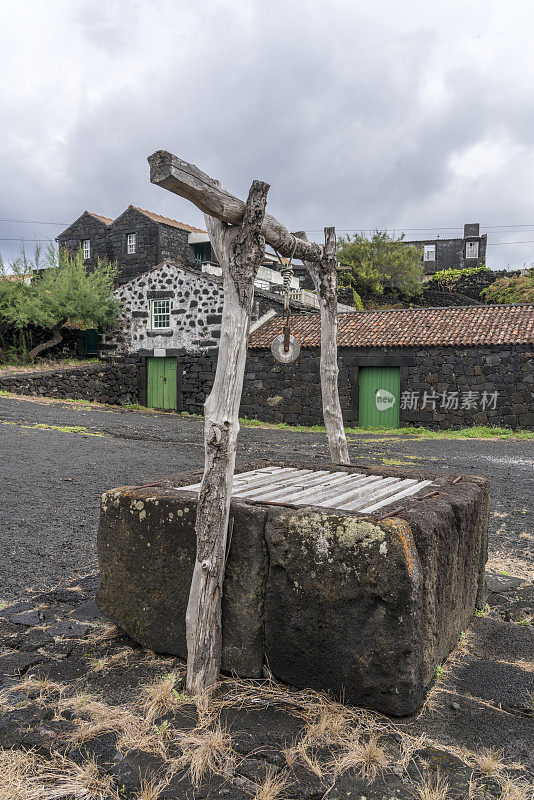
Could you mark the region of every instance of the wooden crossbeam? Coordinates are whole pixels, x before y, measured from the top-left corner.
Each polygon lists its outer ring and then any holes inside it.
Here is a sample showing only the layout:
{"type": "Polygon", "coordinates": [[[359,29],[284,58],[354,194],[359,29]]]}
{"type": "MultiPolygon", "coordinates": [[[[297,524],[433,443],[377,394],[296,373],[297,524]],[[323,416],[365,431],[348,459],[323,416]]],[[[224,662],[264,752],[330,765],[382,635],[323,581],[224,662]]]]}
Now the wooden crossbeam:
{"type": "MultiPolygon", "coordinates": [[[[166,151],[159,150],[148,157],[151,182],[189,200],[202,211],[223,222],[234,225],[241,225],[245,208],[245,203],[220,187],[220,182],[210,177],[195,166],[166,151]]],[[[295,237],[273,215],[265,214],[262,229],[262,233],[266,241],[283,256],[288,257],[293,254],[294,258],[315,262],[321,261],[324,253],[323,246],[295,237]]]]}

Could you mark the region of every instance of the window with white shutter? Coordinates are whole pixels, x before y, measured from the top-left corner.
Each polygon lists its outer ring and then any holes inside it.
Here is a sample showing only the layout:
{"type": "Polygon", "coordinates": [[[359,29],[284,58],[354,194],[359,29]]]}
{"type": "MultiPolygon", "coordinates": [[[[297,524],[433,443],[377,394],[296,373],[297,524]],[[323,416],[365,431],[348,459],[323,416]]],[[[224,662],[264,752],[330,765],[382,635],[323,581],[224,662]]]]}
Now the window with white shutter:
{"type": "Polygon", "coordinates": [[[466,244],[466,259],[478,258],[479,252],[479,245],[478,241],[467,241],[466,244]]]}
{"type": "Polygon", "coordinates": [[[436,261],[436,244],[430,245],[424,245],[424,261],[436,261]]]}

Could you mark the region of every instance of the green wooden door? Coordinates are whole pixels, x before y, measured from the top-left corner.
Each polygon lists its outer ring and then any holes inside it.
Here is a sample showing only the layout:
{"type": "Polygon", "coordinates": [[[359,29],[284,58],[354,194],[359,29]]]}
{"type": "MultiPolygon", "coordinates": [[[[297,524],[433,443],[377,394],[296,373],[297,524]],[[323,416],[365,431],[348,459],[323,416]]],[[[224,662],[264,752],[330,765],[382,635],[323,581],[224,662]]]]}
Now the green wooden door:
{"type": "Polygon", "coordinates": [[[175,358],[149,358],[147,361],[147,403],[148,407],[171,410],[177,410],[177,366],[175,358]]]}
{"type": "Polygon", "coordinates": [[[98,331],[95,329],[87,329],[85,332],[85,355],[98,355],[99,350],[98,345],[98,331]]]}
{"type": "Polygon", "coordinates": [[[359,414],[358,419],[360,427],[399,427],[400,377],[400,367],[362,367],[359,371],[359,414]]]}

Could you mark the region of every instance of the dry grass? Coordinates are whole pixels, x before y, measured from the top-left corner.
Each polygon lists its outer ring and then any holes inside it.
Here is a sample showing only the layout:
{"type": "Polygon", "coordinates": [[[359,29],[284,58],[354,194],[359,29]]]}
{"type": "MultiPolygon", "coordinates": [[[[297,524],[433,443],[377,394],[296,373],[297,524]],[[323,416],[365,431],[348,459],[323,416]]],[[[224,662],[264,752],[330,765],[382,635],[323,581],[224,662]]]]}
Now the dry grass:
{"type": "Polygon", "coordinates": [[[77,729],[70,735],[70,741],[78,744],[89,741],[109,733],[117,734],[116,749],[125,754],[134,750],[155,754],[165,757],[168,742],[170,738],[170,730],[165,726],[155,727],[145,718],[140,716],[127,707],[110,706],[94,695],[78,694],[71,697],[61,699],[55,706],[59,718],[65,710],[78,716],[74,721],[77,729]]]}
{"type": "Polygon", "coordinates": [[[188,768],[193,785],[198,786],[206,775],[214,773],[225,776],[233,774],[235,766],[236,758],[232,745],[232,740],[230,735],[217,721],[212,727],[200,726],[189,732],[177,732],[177,741],[182,751],[182,755],[174,762],[177,769],[188,768]]]}
{"type": "Polygon", "coordinates": [[[69,797],[79,800],[118,800],[118,795],[115,789],[113,779],[106,775],[101,775],[93,758],[82,764],[78,764],[62,755],[56,754],[48,761],[30,752],[19,750],[0,750],[0,800],[58,800],[69,797]]]}
{"type": "Polygon", "coordinates": [[[281,800],[283,793],[288,786],[289,782],[288,776],[283,773],[277,773],[272,767],[268,772],[262,784],[258,788],[254,796],[253,800],[281,800]]]}
{"type": "Polygon", "coordinates": [[[375,780],[378,772],[388,767],[390,759],[385,749],[380,743],[380,739],[375,733],[367,738],[357,738],[344,744],[342,752],[332,761],[333,772],[336,777],[351,769],[362,776],[364,780],[371,783],[375,780]]]}
{"type": "Polygon", "coordinates": [[[400,747],[400,757],[396,763],[406,771],[413,757],[414,753],[425,748],[430,742],[424,733],[419,736],[415,738],[404,734],[401,738],[400,747]]]}
{"type": "Polygon", "coordinates": [[[193,703],[192,698],[182,692],[179,692],[176,688],[180,680],[180,676],[178,672],[171,672],[163,677],[155,680],[141,689],[139,704],[149,723],[168,713],[175,712],[184,705],[193,703]]]}
{"type": "Polygon", "coordinates": [[[287,765],[290,767],[298,761],[305,765],[311,772],[321,779],[324,777],[328,767],[319,760],[312,748],[303,739],[291,747],[284,750],[283,753],[285,757],[287,765]]]}
{"type": "Polygon", "coordinates": [[[413,784],[414,797],[418,800],[449,800],[450,796],[449,791],[449,785],[447,781],[442,778],[438,771],[435,775],[431,776],[427,774],[422,777],[419,781],[413,784]]]}
{"type": "Polygon", "coordinates": [[[89,634],[87,638],[93,641],[105,641],[110,640],[119,636],[121,632],[117,626],[113,624],[107,625],[101,625],[95,630],[89,634]]]}
{"type": "Polygon", "coordinates": [[[501,782],[501,792],[499,800],[531,800],[534,796],[534,790],[532,784],[530,785],[523,781],[519,781],[508,779],[501,782]]]}
{"type": "Polygon", "coordinates": [[[478,751],[474,751],[463,748],[451,748],[453,754],[460,758],[464,763],[483,775],[499,778],[509,771],[524,770],[524,765],[518,762],[509,762],[504,760],[504,750],[491,747],[484,747],[478,751]]]}
{"type": "Polygon", "coordinates": [[[169,779],[160,779],[152,778],[150,779],[143,779],[141,782],[140,790],[135,800],[159,800],[162,792],[169,784],[169,779]]]}
{"type": "Polygon", "coordinates": [[[13,693],[21,691],[28,697],[43,702],[55,694],[61,696],[66,689],[66,685],[45,678],[41,678],[33,676],[28,676],[19,683],[9,688],[8,692],[13,693]]]}
{"type": "Polygon", "coordinates": [[[132,648],[125,648],[111,655],[106,655],[98,657],[93,657],[88,659],[89,668],[94,672],[100,672],[118,663],[126,660],[132,653],[132,648]]]}

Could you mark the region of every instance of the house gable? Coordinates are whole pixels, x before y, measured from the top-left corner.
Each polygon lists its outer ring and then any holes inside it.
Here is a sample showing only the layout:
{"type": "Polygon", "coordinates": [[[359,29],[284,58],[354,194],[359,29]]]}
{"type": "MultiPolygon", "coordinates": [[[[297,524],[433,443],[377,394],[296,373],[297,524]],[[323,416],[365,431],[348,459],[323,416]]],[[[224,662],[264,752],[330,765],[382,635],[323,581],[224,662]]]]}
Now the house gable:
{"type": "Polygon", "coordinates": [[[91,256],[86,262],[93,266],[99,258],[111,258],[111,252],[108,245],[108,234],[112,221],[111,219],[85,210],[75,221],[55,238],[61,247],[65,247],[74,252],[81,248],[83,240],[89,240],[91,244],[91,256]]]}
{"type": "Polygon", "coordinates": [[[222,283],[195,271],[165,262],[117,287],[114,295],[122,306],[117,331],[106,335],[104,344],[107,350],[112,350],[117,355],[158,350],[177,350],[193,352],[218,345],[223,302],[222,283]],[[152,303],[155,299],[168,301],[170,327],[163,331],[154,330],[151,315],[152,303]]]}

